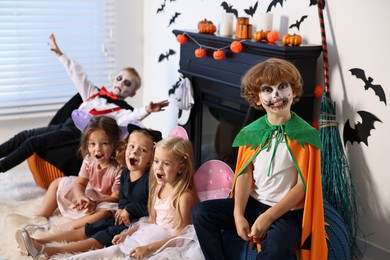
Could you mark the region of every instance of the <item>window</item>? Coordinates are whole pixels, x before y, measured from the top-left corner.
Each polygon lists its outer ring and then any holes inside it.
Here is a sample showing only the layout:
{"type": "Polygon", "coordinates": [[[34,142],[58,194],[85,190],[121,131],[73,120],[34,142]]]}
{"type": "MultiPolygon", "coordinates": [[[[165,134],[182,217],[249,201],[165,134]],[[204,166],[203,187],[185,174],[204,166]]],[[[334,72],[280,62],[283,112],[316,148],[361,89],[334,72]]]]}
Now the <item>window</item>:
{"type": "Polygon", "coordinates": [[[115,25],[115,0],[0,0],[0,119],[33,117],[53,115],[65,102],[77,92],[61,63],[58,61],[58,57],[48,48],[49,34],[54,33],[58,44],[62,51],[82,65],[90,80],[98,86],[102,86],[110,81],[110,77],[115,71],[114,47],[115,25]]]}

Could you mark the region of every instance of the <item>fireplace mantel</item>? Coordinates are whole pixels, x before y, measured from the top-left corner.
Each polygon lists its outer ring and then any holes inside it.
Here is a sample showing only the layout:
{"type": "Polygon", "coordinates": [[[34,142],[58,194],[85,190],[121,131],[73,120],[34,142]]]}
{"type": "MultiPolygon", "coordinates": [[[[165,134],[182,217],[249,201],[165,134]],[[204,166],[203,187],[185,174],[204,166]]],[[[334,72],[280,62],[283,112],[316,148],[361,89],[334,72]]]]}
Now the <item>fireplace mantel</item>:
{"type": "MultiPolygon", "coordinates": [[[[187,42],[180,45],[180,66],[179,71],[183,76],[187,77],[191,80],[194,91],[195,105],[191,113],[190,120],[185,126],[195,147],[195,161],[198,167],[200,163],[200,145],[202,138],[202,123],[203,107],[206,106],[217,109],[224,112],[224,116],[234,123],[236,118],[245,118],[249,107],[248,103],[241,97],[240,90],[240,84],[241,78],[248,69],[254,65],[269,58],[273,57],[285,59],[291,61],[298,69],[303,77],[304,85],[304,93],[299,102],[291,109],[310,123],[312,122],[314,101],[314,90],[317,64],[317,60],[322,51],[322,47],[317,45],[303,45],[298,47],[284,46],[277,44],[260,43],[250,40],[242,40],[243,50],[239,53],[230,52],[229,45],[237,39],[214,35],[202,34],[193,31],[173,30],[174,35],[182,34],[186,34],[188,38],[187,42]],[[226,56],[223,60],[213,60],[213,50],[224,48],[226,56]],[[205,58],[198,58],[194,56],[195,49],[199,48],[199,45],[205,47],[207,54],[205,58]]],[[[238,120],[238,123],[243,121],[238,120]]]]}

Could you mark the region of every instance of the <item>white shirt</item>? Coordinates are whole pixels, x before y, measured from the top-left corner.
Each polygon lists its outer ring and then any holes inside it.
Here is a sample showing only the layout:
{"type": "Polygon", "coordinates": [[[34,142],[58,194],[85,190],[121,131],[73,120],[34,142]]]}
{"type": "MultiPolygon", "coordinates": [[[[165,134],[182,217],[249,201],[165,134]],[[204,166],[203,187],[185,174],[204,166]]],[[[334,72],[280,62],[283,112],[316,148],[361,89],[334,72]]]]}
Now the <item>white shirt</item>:
{"type": "MultiPolygon", "coordinates": [[[[255,186],[251,194],[252,197],[264,204],[272,206],[279,202],[284,197],[285,197],[289,190],[297,184],[298,172],[286,145],[285,141],[279,143],[276,150],[274,157],[271,165],[271,160],[275,147],[275,138],[272,138],[270,151],[266,148],[261,151],[260,152],[253,161],[254,168],[253,173],[253,177],[255,182],[255,186]],[[269,166],[270,168],[269,176],[268,177],[269,166]]],[[[293,208],[294,209],[298,209],[303,208],[303,204],[293,208]]]]}
{"type": "MultiPolygon", "coordinates": [[[[64,54],[59,57],[60,61],[64,66],[69,76],[76,87],[78,91],[82,98],[83,102],[78,108],[88,114],[91,109],[104,110],[117,107],[118,106],[112,103],[108,103],[106,99],[98,96],[88,101],[89,97],[98,92],[95,85],[89,81],[86,74],[83,70],[80,64],[70,59],[64,54]]],[[[106,115],[114,118],[120,126],[126,127],[130,121],[142,121],[145,117],[149,115],[145,107],[141,108],[136,108],[132,111],[124,109],[112,112],[106,115]]]]}

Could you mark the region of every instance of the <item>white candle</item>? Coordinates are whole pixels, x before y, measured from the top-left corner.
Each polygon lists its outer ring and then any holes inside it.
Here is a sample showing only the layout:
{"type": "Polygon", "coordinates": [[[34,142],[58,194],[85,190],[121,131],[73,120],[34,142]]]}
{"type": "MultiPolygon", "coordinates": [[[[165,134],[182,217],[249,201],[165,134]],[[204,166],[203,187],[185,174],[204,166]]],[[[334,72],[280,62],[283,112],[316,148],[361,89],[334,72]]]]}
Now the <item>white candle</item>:
{"type": "Polygon", "coordinates": [[[268,12],[261,15],[261,19],[260,28],[265,31],[271,31],[273,26],[273,14],[268,12]]]}
{"type": "Polygon", "coordinates": [[[220,24],[219,33],[222,36],[227,37],[231,37],[233,32],[233,21],[234,15],[231,13],[225,13],[227,14],[223,14],[220,24]]]}

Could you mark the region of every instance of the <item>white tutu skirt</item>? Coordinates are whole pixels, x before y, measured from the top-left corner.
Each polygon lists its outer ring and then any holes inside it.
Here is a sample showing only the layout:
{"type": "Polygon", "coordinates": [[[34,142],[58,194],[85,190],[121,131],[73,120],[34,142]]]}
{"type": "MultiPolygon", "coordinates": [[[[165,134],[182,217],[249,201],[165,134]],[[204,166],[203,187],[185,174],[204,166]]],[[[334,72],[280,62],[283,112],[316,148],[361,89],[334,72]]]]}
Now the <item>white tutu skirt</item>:
{"type": "MultiPolygon", "coordinates": [[[[69,218],[73,219],[77,219],[82,217],[87,214],[87,210],[80,211],[73,208],[75,200],[72,190],[76,182],[77,176],[69,176],[61,178],[59,182],[59,186],[57,192],[57,201],[58,207],[62,215],[69,218]]],[[[112,211],[118,209],[118,203],[106,202],[101,202],[96,207],[95,211],[112,211]]],[[[85,192],[86,196],[87,196],[93,199],[98,199],[104,197],[104,195],[99,194],[88,185],[85,192]]]]}
{"type": "MultiPolygon", "coordinates": [[[[199,260],[205,259],[201,250],[193,225],[188,225],[182,232],[180,235],[170,240],[153,254],[146,259],[159,260],[180,260],[184,259],[199,260]]],[[[155,224],[144,223],[142,219],[137,223],[141,227],[132,235],[127,237],[126,240],[119,244],[120,250],[127,256],[125,260],[135,259],[128,255],[130,251],[136,247],[153,243],[174,236],[174,233],[166,229],[155,224]]]]}

